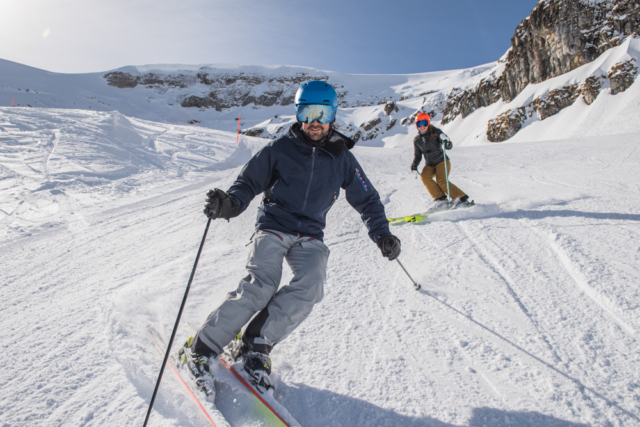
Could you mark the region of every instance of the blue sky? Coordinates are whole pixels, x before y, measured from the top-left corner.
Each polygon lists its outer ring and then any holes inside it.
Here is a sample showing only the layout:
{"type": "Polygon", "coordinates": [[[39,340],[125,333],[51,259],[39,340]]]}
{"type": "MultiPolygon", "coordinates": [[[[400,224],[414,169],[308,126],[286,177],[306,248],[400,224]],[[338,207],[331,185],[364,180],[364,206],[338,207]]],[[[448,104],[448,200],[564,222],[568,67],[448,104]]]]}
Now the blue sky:
{"type": "Polygon", "coordinates": [[[231,63],[265,65],[297,65],[342,72],[374,74],[409,73],[466,68],[497,60],[510,47],[510,40],[518,23],[528,15],[539,0],[375,0],[361,1],[339,0],[58,0],[3,0],[0,4],[0,58],[58,72],[82,72],[103,71],[127,65],[231,63]]]}

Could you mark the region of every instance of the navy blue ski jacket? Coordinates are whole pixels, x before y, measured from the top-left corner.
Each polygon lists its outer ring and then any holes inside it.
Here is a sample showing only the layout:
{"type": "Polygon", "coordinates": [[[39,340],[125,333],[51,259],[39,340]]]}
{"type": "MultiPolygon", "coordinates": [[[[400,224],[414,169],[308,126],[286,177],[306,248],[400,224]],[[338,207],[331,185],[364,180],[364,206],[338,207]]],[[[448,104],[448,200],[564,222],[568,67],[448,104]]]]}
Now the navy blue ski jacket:
{"type": "Polygon", "coordinates": [[[227,192],[238,204],[241,212],[245,210],[253,198],[261,192],[264,196],[257,215],[256,230],[270,229],[295,235],[308,236],[322,240],[328,211],[339,196],[341,188],[345,190],[347,200],[360,215],[369,233],[370,238],[376,243],[379,236],[390,233],[384,207],[377,192],[350,150],[356,142],[334,130],[316,146],[306,140],[299,124],[294,124],[285,135],[269,143],[254,155],[244,167],[234,183],[227,192]]]}

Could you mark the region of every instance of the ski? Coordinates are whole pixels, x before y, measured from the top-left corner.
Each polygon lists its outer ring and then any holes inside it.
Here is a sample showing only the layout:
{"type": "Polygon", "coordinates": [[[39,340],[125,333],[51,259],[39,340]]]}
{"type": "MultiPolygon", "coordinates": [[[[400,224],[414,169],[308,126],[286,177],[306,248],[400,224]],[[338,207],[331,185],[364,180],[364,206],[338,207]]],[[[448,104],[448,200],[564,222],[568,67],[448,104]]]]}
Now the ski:
{"type": "Polygon", "coordinates": [[[470,207],[476,204],[472,201],[468,202],[460,203],[450,206],[446,206],[443,208],[410,215],[402,217],[392,218],[387,218],[391,225],[400,225],[406,223],[410,223],[423,222],[428,220],[430,216],[436,213],[444,212],[454,210],[460,207],[470,207]]]}
{"type": "Polygon", "coordinates": [[[221,357],[220,360],[223,365],[246,387],[250,390],[255,397],[269,410],[273,413],[282,424],[287,427],[291,426],[280,415],[261,395],[258,391],[247,382],[239,372],[234,369],[224,357],[221,357]]]}
{"type": "MultiPolygon", "coordinates": [[[[217,427],[215,423],[196,395],[188,384],[172,363],[168,363],[168,364],[175,376],[184,387],[193,400],[197,405],[206,419],[213,427],[217,427]]],[[[160,344],[161,342],[165,348],[166,345],[161,337],[159,332],[153,327],[149,326],[146,331],[147,334],[160,354],[163,359],[165,355],[165,352],[160,344]]]]}
{"type": "MultiPolygon", "coordinates": [[[[234,357],[226,348],[224,353],[219,357],[219,367],[213,372],[216,385],[216,408],[221,412],[225,419],[233,425],[242,425],[256,423],[261,426],[293,427],[301,425],[293,417],[273,396],[273,388],[263,392],[252,385],[249,375],[245,373],[241,363],[234,363],[234,357]]],[[[187,321],[186,326],[194,335],[197,328],[187,321]]]]}

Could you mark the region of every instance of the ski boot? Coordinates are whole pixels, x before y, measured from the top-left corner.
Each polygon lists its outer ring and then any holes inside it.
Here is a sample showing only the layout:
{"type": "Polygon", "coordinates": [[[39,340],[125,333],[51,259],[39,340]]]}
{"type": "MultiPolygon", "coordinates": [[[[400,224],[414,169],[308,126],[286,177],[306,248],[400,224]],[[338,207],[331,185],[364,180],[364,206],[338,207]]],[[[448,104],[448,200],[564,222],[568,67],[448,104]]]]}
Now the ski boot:
{"type": "Polygon", "coordinates": [[[264,393],[273,387],[270,377],[271,371],[271,361],[268,354],[252,350],[246,346],[242,346],[242,354],[244,362],[244,369],[249,375],[254,386],[262,393],[264,393]]]}
{"type": "MultiPolygon", "coordinates": [[[[193,345],[194,338],[190,336],[183,346],[178,350],[179,367],[186,366],[188,372],[195,382],[197,387],[208,396],[212,395],[214,391],[213,382],[213,376],[209,364],[209,357],[199,354],[196,350],[193,345]]],[[[212,351],[212,359],[218,356],[212,351]]]]}
{"type": "Polygon", "coordinates": [[[476,204],[474,202],[473,200],[469,200],[469,195],[465,195],[460,198],[456,198],[453,202],[451,208],[454,209],[458,207],[470,207],[476,204]]]}

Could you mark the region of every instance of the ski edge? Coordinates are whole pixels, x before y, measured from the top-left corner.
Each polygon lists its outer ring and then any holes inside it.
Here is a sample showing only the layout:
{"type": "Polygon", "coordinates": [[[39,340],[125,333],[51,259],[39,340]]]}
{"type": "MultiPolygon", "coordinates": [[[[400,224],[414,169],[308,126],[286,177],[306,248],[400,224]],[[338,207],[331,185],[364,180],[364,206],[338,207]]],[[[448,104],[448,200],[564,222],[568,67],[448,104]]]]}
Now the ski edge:
{"type": "MultiPolygon", "coordinates": [[[[172,370],[175,375],[201,410],[203,414],[207,419],[213,427],[217,427],[215,423],[212,419],[207,411],[203,406],[193,391],[188,385],[174,366],[170,362],[166,364],[172,369],[172,370]]],[[[147,334],[162,357],[164,358],[165,354],[164,350],[160,347],[152,332],[159,334],[154,328],[150,327],[146,329],[147,334]]]]}
{"type": "MultiPolygon", "coordinates": [[[[224,357],[223,353],[219,358],[220,363],[226,368],[233,373],[236,378],[257,398],[258,398],[260,402],[264,404],[266,408],[282,422],[286,427],[291,427],[291,424],[284,420],[282,416],[267,402],[260,395],[260,393],[255,390],[229,363],[224,357]]],[[[184,324],[191,332],[195,334],[198,328],[193,324],[187,321],[184,324]]],[[[283,407],[284,411],[286,412],[288,416],[293,418],[286,408],[283,407]]],[[[300,425],[295,419],[294,420],[296,425],[300,425]]]]}
{"type": "Polygon", "coordinates": [[[271,412],[287,427],[291,427],[269,404],[269,403],[264,400],[260,395],[227,361],[224,357],[219,357],[220,360],[223,365],[234,374],[236,378],[242,382],[271,412]]]}

